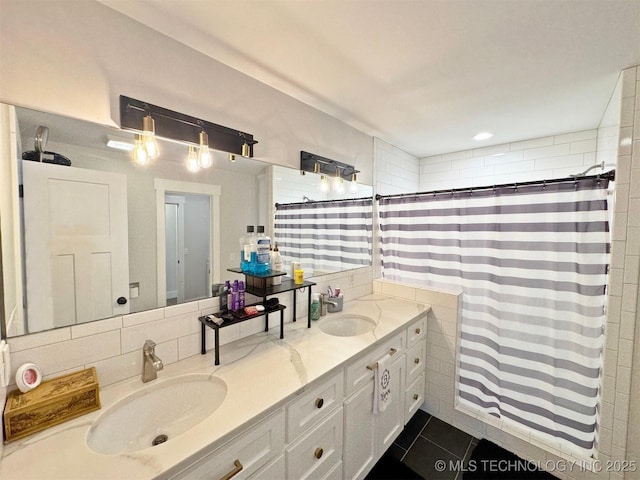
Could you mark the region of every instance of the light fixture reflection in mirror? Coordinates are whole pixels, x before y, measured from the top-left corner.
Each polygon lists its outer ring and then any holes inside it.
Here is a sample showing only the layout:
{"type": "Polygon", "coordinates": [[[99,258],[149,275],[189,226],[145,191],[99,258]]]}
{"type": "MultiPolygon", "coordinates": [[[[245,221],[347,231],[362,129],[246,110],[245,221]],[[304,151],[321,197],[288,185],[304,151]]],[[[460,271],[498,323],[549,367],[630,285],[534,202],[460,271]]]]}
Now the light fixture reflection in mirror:
{"type": "Polygon", "coordinates": [[[320,183],[319,188],[321,192],[325,193],[329,191],[330,189],[329,183],[325,175],[321,175],[320,183]]]}
{"type": "Polygon", "coordinates": [[[200,167],[205,168],[209,168],[212,164],[212,158],[211,153],[209,149],[208,134],[202,130],[199,135],[200,143],[198,155],[198,162],[200,167]]]}
{"type": "Polygon", "coordinates": [[[156,158],[159,154],[159,150],[157,140],[155,134],[155,123],[153,119],[149,114],[143,118],[143,141],[146,152],[148,157],[152,159],[156,158]]]}
{"type": "Polygon", "coordinates": [[[194,146],[189,146],[188,156],[186,163],[187,168],[190,172],[195,173],[200,170],[200,165],[198,157],[196,150],[194,146]]]}
{"type": "Polygon", "coordinates": [[[244,142],[242,146],[241,155],[246,158],[249,158],[250,156],[250,148],[248,144],[249,143],[244,142]]]}
{"type": "Polygon", "coordinates": [[[357,182],[356,175],[357,174],[353,173],[350,183],[349,188],[349,192],[351,193],[355,193],[358,191],[358,187],[357,182]]]}
{"type": "Polygon", "coordinates": [[[141,165],[145,165],[149,162],[149,158],[141,135],[136,135],[135,144],[133,152],[133,156],[135,163],[141,165]]]}

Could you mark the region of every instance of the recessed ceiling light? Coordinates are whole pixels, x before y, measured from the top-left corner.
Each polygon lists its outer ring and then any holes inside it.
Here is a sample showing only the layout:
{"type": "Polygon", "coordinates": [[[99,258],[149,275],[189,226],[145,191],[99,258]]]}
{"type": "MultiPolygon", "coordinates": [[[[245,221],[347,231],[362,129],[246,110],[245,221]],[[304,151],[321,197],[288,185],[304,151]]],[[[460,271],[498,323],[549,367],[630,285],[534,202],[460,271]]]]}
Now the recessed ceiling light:
{"type": "Polygon", "coordinates": [[[494,134],[489,132],[480,132],[473,137],[473,139],[477,141],[484,140],[488,139],[494,136],[494,134]]]}

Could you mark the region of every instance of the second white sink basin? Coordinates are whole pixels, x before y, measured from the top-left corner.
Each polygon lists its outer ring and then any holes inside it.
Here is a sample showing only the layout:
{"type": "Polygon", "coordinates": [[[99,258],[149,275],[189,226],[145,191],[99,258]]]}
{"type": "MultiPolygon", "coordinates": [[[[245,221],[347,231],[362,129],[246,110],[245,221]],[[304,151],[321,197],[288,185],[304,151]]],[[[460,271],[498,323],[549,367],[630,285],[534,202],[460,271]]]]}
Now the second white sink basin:
{"type": "Polygon", "coordinates": [[[157,380],[116,403],[101,414],[91,426],[87,436],[87,444],[94,452],[110,455],[132,452],[163,443],[189,430],[214,412],[223,402],[227,393],[227,385],[222,379],[206,374],[191,374],[164,380],[157,380]]]}
{"type": "Polygon", "coordinates": [[[376,326],[376,322],[371,318],[363,315],[351,314],[343,314],[329,317],[319,322],[319,327],[321,331],[329,335],[347,337],[361,335],[365,334],[373,330],[376,326]]]}

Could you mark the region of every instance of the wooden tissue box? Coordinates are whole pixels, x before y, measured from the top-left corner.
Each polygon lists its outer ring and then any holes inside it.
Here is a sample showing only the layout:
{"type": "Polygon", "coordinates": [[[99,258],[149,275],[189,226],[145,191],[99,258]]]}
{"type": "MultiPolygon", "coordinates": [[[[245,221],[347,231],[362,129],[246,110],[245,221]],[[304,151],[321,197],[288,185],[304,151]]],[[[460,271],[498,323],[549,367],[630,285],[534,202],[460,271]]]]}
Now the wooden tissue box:
{"type": "Polygon", "coordinates": [[[13,391],[8,394],[4,412],[5,436],[5,442],[21,438],[93,411],[100,409],[99,386],[95,367],[65,375],[51,380],[44,381],[33,390],[23,393],[18,390],[13,391]]]}

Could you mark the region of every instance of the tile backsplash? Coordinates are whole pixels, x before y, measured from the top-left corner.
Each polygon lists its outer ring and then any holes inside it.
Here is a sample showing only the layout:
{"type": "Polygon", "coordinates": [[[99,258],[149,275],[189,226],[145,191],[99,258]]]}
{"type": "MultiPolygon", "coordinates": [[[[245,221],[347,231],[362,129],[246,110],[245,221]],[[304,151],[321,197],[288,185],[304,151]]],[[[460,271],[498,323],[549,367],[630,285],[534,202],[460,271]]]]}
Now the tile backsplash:
{"type": "MultiPolygon", "coordinates": [[[[200,324],[197,317],[219,311],[219,303],[216,297],[186,303],[38,333],[10,339],[13,378],[18,367],[27,362],[36,363],[41,369],[45,379],[92,366],[96,367],[100,385],[104,386],[141,374],[142,346],[147,337],[157,343],[156,352],[166,365],[200,353],[200,324]]],[[[325,292],[327,285],[339,284],[347,301],[372,292],[372,267],[366,267],[345,272],[322,276],[313,288],[313,292],[325,292]]],[[[220,332],[221,345],[264,330],[264,317],[223,328],[220,332]]],[[[297,294],[297,319],[307,319],[307,296],[305,292],[297,294]]],[[[207,349],[213,348],[214,337],[212,329],[206,329],[207,349]]],[[[292,292],[279,295],[281,303],[291,307],[292,292]]],[[[293,308],[286,308],[285,322],[290,322],[293,308]]],[[[260,300],[247,295],[247,303],[260,300]]],[[[8,389],[16,388],[13,380],[8,389]]]]}

